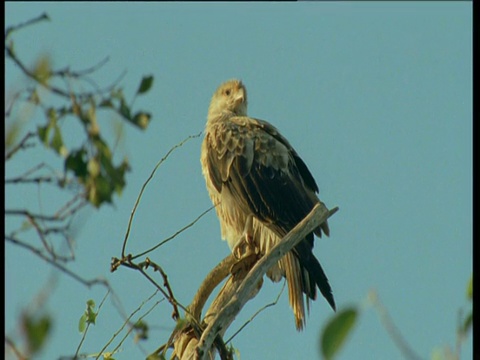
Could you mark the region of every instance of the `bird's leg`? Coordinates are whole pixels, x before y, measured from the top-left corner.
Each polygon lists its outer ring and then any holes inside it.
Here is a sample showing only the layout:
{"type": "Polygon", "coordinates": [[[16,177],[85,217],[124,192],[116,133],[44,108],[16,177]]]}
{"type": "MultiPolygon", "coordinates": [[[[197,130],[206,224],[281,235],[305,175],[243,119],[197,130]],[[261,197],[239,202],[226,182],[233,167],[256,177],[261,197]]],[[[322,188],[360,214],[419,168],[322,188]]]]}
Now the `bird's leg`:
{"type": "Polygon", "coordinates": [[[232,252],[236,259],[241,259],[252,254],[253,253],[257,253],[258,251],[257,247],[254,240],[253,233],[253,216],[249,215],[247,218],[245,223],[244,230],[242,234],[234,247],[233,246],[232,252]]]}
{"type": "Polygon", "coordinates": [[[256,262],[259,249],[257,248],[253,234],[253,216],[251,215],[247,217],[243,233],[240,239],[237,243],[232,250],[233,254],[239,260],[231,267],[231,273],[235,274],[237,272],[242,268],[243,270],[248,269],[256,262]]]}

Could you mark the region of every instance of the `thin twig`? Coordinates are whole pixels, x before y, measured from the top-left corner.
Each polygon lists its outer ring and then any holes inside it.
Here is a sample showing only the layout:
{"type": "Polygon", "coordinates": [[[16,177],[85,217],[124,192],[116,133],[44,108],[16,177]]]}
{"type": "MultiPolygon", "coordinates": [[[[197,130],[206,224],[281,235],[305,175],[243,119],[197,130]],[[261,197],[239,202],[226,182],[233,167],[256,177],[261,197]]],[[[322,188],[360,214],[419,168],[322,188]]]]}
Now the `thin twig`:
{"type": "Polygon", "coordinates": [[[89,204],[87,200],[85,198],[85,194],[82,192],[77,194],[62,207],[54,214],[54,217],[56,217],[64,219],[73,215],[78,211],[85,206],[89,204]],[[79,201],[79,203],[78,204],[74,206],[75,202],[76,202],[79,201]]]}
{"type": "Polygon", "coordinates": [[[152,178],[159,167],[169,156],[173,151],[182,146],[191,139],[199,137],[201,134],[201,132],[195,135],[191,135],[179,143],[172,147],[156,165],[150,175],[142,186],[139,194],[136,200],[130,216],[122,248],[122,258],[125,258],[125,251],[130,232],[133,219],[141,198],[146,187],[152,178]]]}
{"type": "MultiPolygon", "coordinates": [[[[54,174],[55,173],[53,169],[49,168],[49,167],[46,163],[42,162],[37,164],[23,173],[24,174],[17,176],[21,178],[26,178],[32,174],[44,168],[46,168],[51,171],[50,172],[54,174]]],[[[33,133],[34,135],[36,134],[34,133],[33,133]]]]}
{"type": "MultiPolygon", "coordinates": [[[[112,350],[112,354],[115,354],[128,336],[129,336],[134,329],[134,326],[131,326],[125,335],[121,340],[117,346],[112,350]]],[[[164,299],[160,300],[159,300],[154,304],[152,306],[145,314],[138,318],[139,319],[135,322],[137,323],[141,321],[147,316],[151,313],[150,312],[164,299]]]]}
{"type": "MultiPolygon", "coordinates": [[[[14,52],[10,46],[5,45],[5,49],[7,57],[11,59],[20,69],[24,74],[49,91],[64,98],[71,99],[73,93],[52,85],[38,78],[38,77],[35,73],[28,69],[26,65],[16,56],[14,52]]],[[[76,93],[75,96],[80,99],[87,99],[91,98],[96,94],[100,95],[106,93],[116,85],[124,76],[125,72],[123,72],[115,82],[111,85],[105,89],[101,89],[97,88],[96,92],[90,92],[76,93]]],[[[59,72],[49,72],[48,76],[50,77],[51,74],[56,74],[59,72]]]]}
{"type": "Polygon", "coordinates": [[[245,322],[230,338],[225,341],[225,344],[227,344],[236,336],[250,323],[255,319],[255,317],[268,308],[276,305],[278,302],[285,288],[286,280],[285,282],[284,280],[283,285],[276,298],[272,303],[267,304],[255,312],[252,317],[245,322]]]}
{"type": "Polygon", "coordinates": [[[50,71],[50,76],[69,77],[75,78],[79,78],[92,73],[96,71],[105,65],[109,60],[109,56],[106,56],[105,58],[100,61],[96,64],[84,70],[71,71],[69,67],[66,67],[66,68],[62,70],[50,71]]]}
{"type": "Polygon", "coordinates": [[[21,209],[6,209],[5,211],[5,215],[12,216],[21,216],[38,220],[42,221],[53,222],[60,222],[64,221],[69,214],[69,213],[61,215],[63,216],[53,215],[45,215],[41,214],[33,213],[27,210],[21,209]]]}
{"type": "Polygon", "coordinates": [[[145,255],[153,251],[159,247],[170,241],[189,228],[193,226],[197,222],[205,215],[209,212],[215,207],[213,206],[203,212],[198,216],[191,222],[180,229],[170,236],[165,239],[158,244],[147,250],[139,254],[135,255],[131,257],[132,260],[145,255]]]}
{"type": "Polygon", "coordinates": [[[138,265],[133,263],[130,263],[131,267],[136,269],[142,273],[162,294],[171,304],[173,306],[177,306],[181,308],[183,310],[188,313],[189,312],[187,308],[180,303],[174,298],[170,298],[170,295],[163,289],[161,287],[154,279],[145,272],[142,265],[138,265]]]}
{"type": "MultiPolygon", "coordinates": [[[[150,266],[154,268],[154,271],[159,271],[164,281],[163,286],[167,289],[168,293],[168,299],[169,301],[172,305],[174,309],[172,316],[172,317],[175,321],[179,319],[180,315],[179,316],[178,305],[177,307],[178,302],[175,297],[171,288],[170,283],[169,283],[167,274],[164,272],[161,266],[153,262],[147,257],[145,264],[146,264],[146,267],[150,266]]],[[[144,264],[139,265],[142,266],[142,265],[144,264]]]]}
{"type": "Polygon", "coordinates": [[[376,292],[372,291],[369,295],[369,298],[378,314],[381,322],[390,337],[394,343],[403,355],[405,359],[412,360],[422,360],[422,358],[414,352],[400,332],[398,328],[397,328],[387,310],[380,301],[376,292]]]}
{"type": "Polygon", "coordinates": [[[59,88],[48,84],[44,81],[42,81],[31,71],[17,58],[13,51],[9,46],[5,46],[6,53],[8,58],[12,59],[13,62],[21,69],[23,73],[43,87],[53,93],[62,97],[70,99],[70,94],[59,88]]]}
{"type": "Polygon", "coordinates": [[[26,149],[26,148],[34,146],[35,145],[29,144],[27,144],[27,141],[31,138],[36,136],[37,134],[34,132],[28,132],[20,142],[5,155],[5,161],[7,161],[18,151],[22,149],[26,149]]]}
{"type": "Polygon", "coordinates": [[[103,279],[98,279],[87,280],[81,277],[70,270],[64,266],[44,255],[44,253],[40,250],[11,236],[6,235],[5,240],[9,241],[14,244],[25,248],[29,250],[36,255],[60,270],[62,272],[71,277],[75,280],[88,287],[89,288],[94,285],[102,285],[109,289],[111,288],[107,280],[103,279]]]}
{"type": "Polygon", "coordinates": [[[213,291],[230,273],[231,266],[237,261],[231,253],[219,263],[206,277],[197,291],[191,303],[188,307],[187,317],[188,323],[182,327],[176,327],[166,343],[162,345],[151,354],[151,356],[162,354],[166,358],[166,351],[180,338],[188,339],[192,336],[200,337],[203,329],[200,323],[201,312],[208,298],[213,291]],[[194,334],[191,333],[192,330],[194,334]]]}
{"type": "Polygon", "coordinates": [[[35,229],[45,249],[55,261],[56,259],[56,255],[53,249],[49,243],[48,245],[48,243],[43,230],[34,218],[28,215],[27,214],[27,218],[29,222],[35,229]]]}
{"type": "MultiPolygon", "coordinates": [[[[73,357],[75,359],[77,358],[81,347],[82,346],[87,334],[89,328],[91,324],[91,322],[88,322],[79,344],[73,357]]],[[[110,290],[108,290],[98,307],[98,308],[96,313],[97,317],[106,299],[110,293],[110,290]]]]}
{"type": "Polygon", "coordinates": [[[11,113],[16,102],[20,97],[21,96],[23,91],[18,91],[12,96],[11,101],[9,104],[5,106],[5,119],[8,119],[11,115],[11,113]]]}
{"type": "MultiPolygon", "coordinates": [[[[156,295],[158,291],[155,291],[150,297],[142,302],[137,309],[132,312],[125,321],[118,331],[115,332],[111,338],[98,353],[95,359],[99,359],[102,355],[106,349],[123,330],[127,324],[129,324],[130,320],[135,314],[141,310],[144,305],[148,302],[156,295]]],[[[161,299],[154,304],[154,305],[142,318],[150,312],[157,304],[161,302],[161,299]]]]}
{"type": "Polygon", "coordinates": [[[14,353],[17,358],[17,360],[27,360],[28,358],[28,357],[21,353],[19,349],[16,346],[12,339],[10,339],[10,337],[6,335],[5,338],[5,343],[10,346],[11,349],[14,353]]]}
{"type": "Polygon", "coordinates": [[[57,182],[58,180],[59,179],[48,176],[40,176],[38,177],[26,179],[22,177],[17,177],[9,179],[5,179],[5,183],[6,185],[11,184],[26,184],[33,183],[37,184],[44,183],[48,183],[57,182]]]}
{"type": "Polygon", "coordinates": [[[17,25],[7,27],[6,31],[5,32],[5,42],[11,33],[20,29],[38,22],[45,21],[45,20],[49,21],[50,19],[47,13],[44,13],[39,16],[23,23],[21,23],[17,25]]]}

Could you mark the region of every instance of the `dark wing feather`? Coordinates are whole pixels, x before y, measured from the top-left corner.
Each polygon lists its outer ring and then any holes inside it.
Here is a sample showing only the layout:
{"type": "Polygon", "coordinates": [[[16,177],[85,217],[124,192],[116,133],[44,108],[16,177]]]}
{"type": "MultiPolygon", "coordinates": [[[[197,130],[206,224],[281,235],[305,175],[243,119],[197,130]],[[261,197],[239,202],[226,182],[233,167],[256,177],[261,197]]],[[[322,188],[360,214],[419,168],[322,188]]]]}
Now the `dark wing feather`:
{"type": "Polygon", "coordinates": [[[306,165],[293,148],[289,143],[287,139],[283,137],[275,127],[269,123],[263,120],[255,119],[258,123],[261,128],[267,133],[286,146],[290,151],[293,157],[296,166],[306,186],[314,192],[318,193],[319,189],[313,176],[306,165]]]}
{"type": "MultiPolygon", "coordinates": [[[[308,196],[298,188],[298,181],[293,181],[287,173],[260,165],[256,161],[247,176],[241,176],[236,170],[235,161],[230,172],[230,179],[226,185],[237,199],[241,199],[251,212],[282,238],[285,235],[309,213],[315,204],[308,196]]],[[[312,299],[316,298],[316,284],[334,310],[335,306],[332,291],[327,278],[320,264],[313,254],[313,234],[310,234],[306,239],[297,244],[293,251],[300,263],[302,278],[302,291],[312,299]]]]}
{"type": "MultiPolygon", "coordinates": [[[[222,191],[222,185],[228,189],[244,212],[253,214],[280,237],[285,235],[308,214],[319,200],[314,193],[319,191],[315,180],[305,164],[288,142],[271,124],[261,120],[242,118],[232,118],[230,122],[220,124],[216,130],[222,136],[214,136],[211,143],[214,151],[209,152],[209,171],[213,183],[218,191],[222,191]]],[[[299,261],[301,269],[302,291],[312,299],[316,298],[316,284],[323,295],[335,310],[335,305],[331,289],[324,271],[313,254],[313,234],[310,234],[294,248],[293,252],[299,261]]],[[[328,226],[325,222],[321,227],[328,236],[328,226]]],[[[319,228],[316,235],[322,235],[319,228]]]]}
{"type": "MultiPolygon", "coordinates": [[[[307,243],[310,241],[302,241],[295,247],[294,252],[298,259],[302,269],[307,270],[301,272],[302,276],[302,289],[313,301],[316,297],[316,291],[315,284],[316,284],[325,298],[333,309],[336,310],[336,307],[331,287],[327,277],[317,258],[312,254],[312,247],[307,243]]],[[[313,234],[308,235],[313,243],[313,234]]]]}

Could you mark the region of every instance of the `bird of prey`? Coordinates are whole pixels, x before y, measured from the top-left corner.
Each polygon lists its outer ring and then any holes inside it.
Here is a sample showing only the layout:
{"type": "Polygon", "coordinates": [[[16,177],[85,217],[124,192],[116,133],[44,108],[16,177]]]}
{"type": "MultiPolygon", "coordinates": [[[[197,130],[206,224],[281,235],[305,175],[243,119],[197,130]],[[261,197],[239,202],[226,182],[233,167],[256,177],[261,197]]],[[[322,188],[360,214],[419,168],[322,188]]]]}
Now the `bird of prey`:
{"type": "MultiPolygon", "coordinates": [[[[215,92],[210,103],[201,154],[202,171],[206,181],[206,186],[220,222],[222,238],[227,241],[234,254],[238,251],[241,256],[241,248],[253,249],[261,255],[265,254],[305,217],[317,203],[326,206],[317,198],[318,187],[311,173],[304,162],[290,144],[273,125],[265,121],[247,116],[247,90],[240,80],[233,79],[221,84],[215,92]]],[[[312,252],[314,237],[312,233],[301,241],[274,266],[266,274],[272,281],[280,281],[282,277],[286,278],[289,291],[289,301],[293,311],[297,330],[302,330],[305,323],[305,296],[307,311],[310,299],[316,300],[316,286],[335,311],[335,304],[330,285],[321,265],[312,252]]],[[[319,237],[323,234],[330,235],[327,221],[313,231],[319,237]]]]}

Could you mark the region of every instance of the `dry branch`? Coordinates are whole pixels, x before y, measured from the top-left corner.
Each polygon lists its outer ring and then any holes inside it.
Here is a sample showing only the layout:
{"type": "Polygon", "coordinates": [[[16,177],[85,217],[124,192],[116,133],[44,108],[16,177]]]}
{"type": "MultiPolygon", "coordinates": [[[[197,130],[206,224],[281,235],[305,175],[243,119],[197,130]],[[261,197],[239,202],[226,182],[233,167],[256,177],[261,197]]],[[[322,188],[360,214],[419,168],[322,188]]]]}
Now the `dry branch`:
{"type": "MultiPolygon", "coordinates": [[[[222,338],[225,332],[246,303],[256,295],[261,287],[263,277],[267,271],[307,235],[336,212],[338,207],[328,211],[317,205],[312,210],[304,219],[250,269],[245,272],[230,277],[207,311],[202,324],[204,329],[200,337],[191,327],[185,327],[182,333],[172,335],[174,346],[174,351],[171,359],[196,359],[200,360],[213,359],[215,355],[215,348],[220,349],[220,355],[222,359],[230,357],[223,352],[224,346],[222,338]]],[[[190,308],[195,315],[194,322],[198,322],[201,312],[201,308],[207,299],[203,297],[200,303],[194,301],[190,308]]],[[[207,287],[211,293],[211,286],[205,285],[208,281],[208,276],[200,288],[207,287]]]]}

